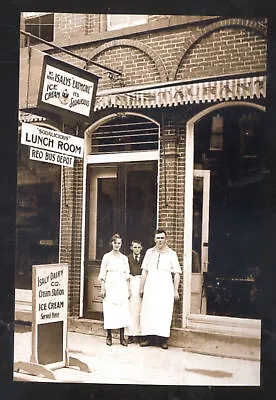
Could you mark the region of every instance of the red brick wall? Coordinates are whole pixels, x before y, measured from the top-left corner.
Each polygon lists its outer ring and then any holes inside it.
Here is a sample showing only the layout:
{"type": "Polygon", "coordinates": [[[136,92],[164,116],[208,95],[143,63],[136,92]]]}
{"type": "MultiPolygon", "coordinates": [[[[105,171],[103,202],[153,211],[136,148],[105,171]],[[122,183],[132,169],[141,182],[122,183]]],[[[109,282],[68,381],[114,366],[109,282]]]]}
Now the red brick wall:
{"type": "MultiPolygon", "coordinates": [[[[55,38],[59,40],[60,39],[64,38],[64,27],[66,27],[66,34],[73,34],[77,32],[81,34],[87,34],[87,35],[100,32],[105,32],[107,25],[107,14],[89,14],[59,13],[55,13],[55,38]]],[[[191,23],[197,21],[202,21],[211,17],[197,16],[189,16],[181,15],[177,16],[167,15],[149,15],[148,20],[149,26],[154,27],[163,22],[163,25],[167,25],[170,26],[172,21],[183,24],[191,23]]]]}
{"type": "Polygon", "coordinates": [[[86,14],[61,13],[54,13],[54,40],[58,40],[66,37],[69,42],[70,36],[75,33],[83,34],[86,33],[86,29],[87,19],[86,14]]]}
{"type": "MultiPolygon", "coordinates": [[[[169,76],[173,76],[179,64],[177,79],[195,78],[204,76],[237,72],[249,72],[266,68],[266,42],[260,35],[242,27],[227,27],[199,37],[207,25],[204,21],[201,26],[197,25],[190,25],[136,35],[127,38],[131,40],[130,45],[107,46],[92,59],[115,69],[123,69],[123,77],[125,85],[136,85],[146,83],[155,83],[161,80],[160,73],[163,64],[169,76]],[[150,50],[148,54],[143,46],[134,47],[137,42],[144,45],[150,50]],[[192,37],[197,38],[196,44],[191,47],[192,37]],[[162,65],[157,68],[157,61],[162,60],[162,65]],[[156,55],[153,63],[151,54],[156,55]]],[[[159,191],[159,225],[167,229],[170,245],[177,252],[181,265],[183,264],[184,226],[185,142],[185,113],[189,106],[164,110],[164,124],[161,134],[161,153],[159,191]]],[[[66,202],[62,218],[61,243],[62,262],[70,262],[70,313],[78,316],[79,308],[81,239],[82,219],[82,169],[81,162],[77,162],[74,169],[65,168],[66,202]]],[[[103,42],[80,45],[72,50],[77,53],[89,58],[98,46],[102,46],[103,42]]],[[[104,72],[92,67],[88,70],[100,72],[103,77],[100,81],[99,89],[112,87],[112,83],[104,72]]],[[[173,326],[180,326],[182,305],[180,301],[175,307],[173,322],[173,326]]],[[[63,53],[60,57],[64,60],[83,67],[85,63],[63,53]]],[[[162,121],[161,110],[154,110],[156,118],[162,121]]],[[[183,286],[181,281],[180,290],[182,295],[183,286]]],[[[95,115],[96,120],[100,115],[95,115]]],[[[197,105],[198,109],[203,106],[197,105]]]]}
{"type": "MultiPolygon", "coordinates": [[[[169,30],[165,29],[128,36],[127,39],[118,39],[115,46],[113,39],[102,42],[84,44],[73,49],[75,53],[123,73],[122,80],[115,82],[115,87],[156,83],[170,79],[174,80],[195,78],[226,74],[266,70],[266,41],[264,37],[252,30],[241,26],[233,27],[224,27],[211,33],[205,32],[209,24],[205,21],[200,24],[192,24],[173,27],[169,30]],[[96,49],[100,49],[99,54],[96,49]]],[[[107,72],[90,64],[88,70],[100,76],[99,90],[114,87],[114,81],[110,80],[107,72]]],[[[82,68],[86,63],[62,53],[61,58],[82,68]]]]}
{"type": "Polygon", "coordinates": [[[60,242],[60,263],[68,263],[69,269],[69,276],[68,299],[68,307],[70,313],[71,307],[72,292],[71,281],[72,251],[72,227],[73,205],[73,189],[74,169],[65,167],[61,169],[62,189],[62,195],[61,202],[62,206],[61,219],[60,242]]]}
{"type": "MultiPolygon", "coordinates": [[[[63,167],[61,172],[62,178],[62,205],[61,222],[60,245],[60,253],[61,257],[60,262],[69,264],[69,289],[68,293],[69,311],[70,315],[79,316],[80,284],[81,249],[82,235],[82,212],[83,190],[83,159],[74,158],[74,168],[63,167]]],[[[75,130],[65,125],[64,130],[67,134],[75,135],[75,130]]]]}
{"type": "MultiPolygon", "coordinates": [[[[119,46],[108,49],[92,60],[102,64],[108,66],[117,71],[123,71],[123,82],[124,86],[138,85],[142,85],[149,82],[156,83],[160,81],[160,76],[154,63],[148,55],[133,47],[122,46],[119,46]]],[[[90,68],[97,74],[102,76],[100,83],[99,89],[107,89],[110,85],[110,81],[106,73],[103,77],[103,71],[95,68],[90,68]]]]}
{"type": "MultiPolygon", "coordinates": [[[[180,263],[183,267],[184,238],[184,215],[185,171],[185,132],[183,132],[184,120],[179,126],[179,121],[177,121],[178,113],[173,114],[168,112],[164,112],[163,120],[165,125],[161,126],[161,139],[160,146],[161,154],[159,184],[159,218],[158,225],[166,230],[168,235],[168,244],[177,252],[180,263]]],[[[182,319],[182,301],[175,304],[173,318],[173,326],[180,327],[182,319]]],[[[183,283],[181,278],[179,289],[181,299],[183,294],[183,283]]]]}
{"type": "Polygon", "coordinates": [[[86,26],[85,30],[86,34],[96,33],[101,31],[102,28],[103,30],[102,23],[103,25],[102,21],[101,14],[87,14],[86,17],[86,26]]]}
{"type": "Polygon", "coordinates": [[[223,29],[212,33],[197,43],[186,55],[176,75],[176,79],[182,79],[195,78],[219,75],[257,71],[264,71],[266,68],[266,44],[265,39],[251,31],[239,27],[233,28],[223,29]]]}

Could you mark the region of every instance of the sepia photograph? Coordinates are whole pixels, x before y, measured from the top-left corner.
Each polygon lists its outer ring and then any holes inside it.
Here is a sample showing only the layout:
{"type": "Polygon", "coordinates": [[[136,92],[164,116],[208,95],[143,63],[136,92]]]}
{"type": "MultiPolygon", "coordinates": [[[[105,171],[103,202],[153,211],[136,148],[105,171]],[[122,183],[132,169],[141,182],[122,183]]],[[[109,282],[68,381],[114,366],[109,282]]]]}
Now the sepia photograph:
{"type": "Polygon", "coordinates": [[[260,306],[263,232],[262,225],[265,212],[264,190],[268,174],[265,139],[267,83],[267,17],[229,17],[216,15],[118,14],[48,12],[25,11],[20,13],[16,228],[13,380],[28,382],[77,383],[139,385],[260,387],[262,318],[260,306]]]}

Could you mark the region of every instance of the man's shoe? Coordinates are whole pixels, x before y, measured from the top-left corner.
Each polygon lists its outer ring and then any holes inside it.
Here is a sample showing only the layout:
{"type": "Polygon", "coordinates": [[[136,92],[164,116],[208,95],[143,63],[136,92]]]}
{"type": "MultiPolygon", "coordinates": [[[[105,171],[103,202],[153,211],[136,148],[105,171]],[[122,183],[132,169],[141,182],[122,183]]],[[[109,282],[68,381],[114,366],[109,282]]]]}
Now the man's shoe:
{"type": "Polygon", "coordinates": [[[107,337],[106,340],[106,344],[109,346],[113,345],[112,344],[112,337],[107,337]]]}
{"type": "Polygon", "coordinates": [[[129,336],[127,340],[128,345],[129,344],[133,344],[134,342],[133,336],[129,336]]]}
{"type": "Polygon", "coordinates": [[[142,341],[140,343],[140,347],[146,347],[150,345],[149,341],[147,340],[142,341]]]}
{"type": "Polygon", "coordinates": [[[168,349],[168,345],[165,341],[165,343],[162,343],[160,347],[163,349],[168,349]]]}
{"type": "Polygon", "coordinates": [[[120,340],[120,344],[123,346],[128,346],[128,344],[125,338],[121,339],[120,340]]]}

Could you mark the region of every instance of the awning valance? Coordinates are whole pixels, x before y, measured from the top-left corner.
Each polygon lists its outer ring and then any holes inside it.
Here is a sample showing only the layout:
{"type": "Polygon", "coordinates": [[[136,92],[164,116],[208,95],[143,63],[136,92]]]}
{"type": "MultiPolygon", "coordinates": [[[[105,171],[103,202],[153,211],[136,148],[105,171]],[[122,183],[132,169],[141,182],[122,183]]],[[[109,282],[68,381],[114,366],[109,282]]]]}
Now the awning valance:
{"type": "Polygon", "coordinates": [[[21,111],[19,111],[18,116],[19,123],[20,122],[24,122],[28,123],[39,122],[46,121],[46,118],[38,115],[36,115],[29,113],[21,111]]]}
{"type": "Polygon", "coordinates": [[[102,92],[98,92],[95,105],[95,110],[98,110],[111,107],[116,107],[128,109],[135,108],[167,107],[192,103],[212,102],[219,101],[225,101],[239,99],[249,99],[266,97],[266,76],[253,76],[249,77],[245,77],[206,81],[194,83],[185,83],[169,85],[161,87],[161,86],[148,89],[140,89],[134,90],[109,93],[102,92]]]}

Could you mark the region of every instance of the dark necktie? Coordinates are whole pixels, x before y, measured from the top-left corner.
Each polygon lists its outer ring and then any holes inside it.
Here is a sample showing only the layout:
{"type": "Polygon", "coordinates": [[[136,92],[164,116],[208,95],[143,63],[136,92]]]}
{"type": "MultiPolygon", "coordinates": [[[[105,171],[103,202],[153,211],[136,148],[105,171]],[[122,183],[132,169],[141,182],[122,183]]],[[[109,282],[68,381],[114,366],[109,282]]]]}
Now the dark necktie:
{"type": "Polygon", "coordinates": [[[135,259],[137,263],[139,262],[138,257],[139,256],[135,255],[135,259]]]}

